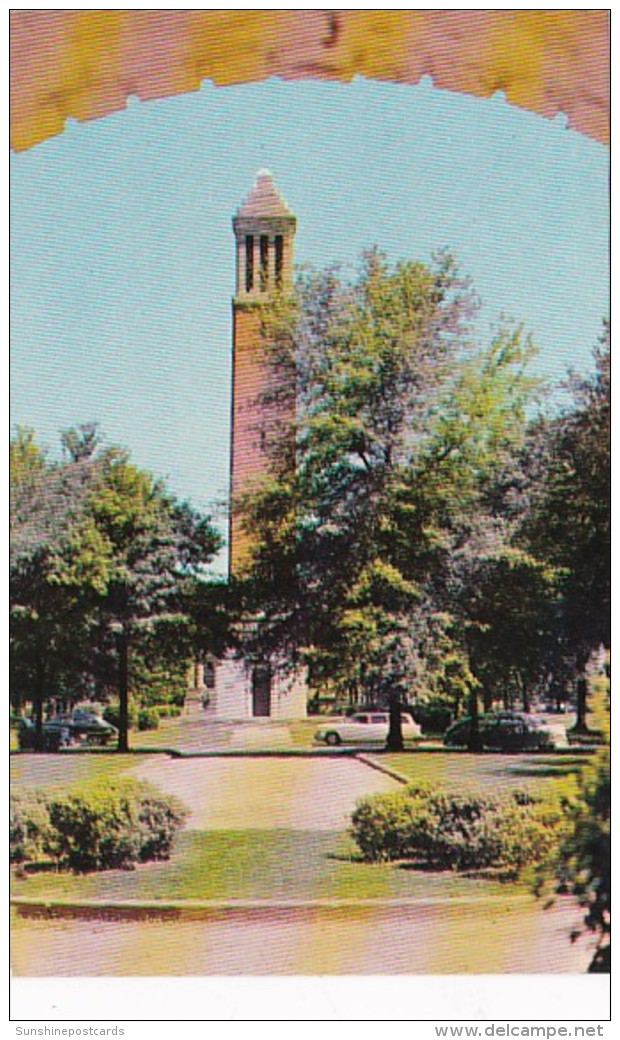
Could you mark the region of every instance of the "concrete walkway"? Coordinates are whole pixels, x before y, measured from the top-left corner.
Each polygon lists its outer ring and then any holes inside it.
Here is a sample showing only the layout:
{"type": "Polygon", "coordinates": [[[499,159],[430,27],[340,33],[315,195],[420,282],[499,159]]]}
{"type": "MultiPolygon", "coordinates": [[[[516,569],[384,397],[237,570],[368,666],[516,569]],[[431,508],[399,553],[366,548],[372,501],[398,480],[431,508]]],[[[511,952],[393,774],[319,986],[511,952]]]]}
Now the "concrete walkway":
{"type": "MultiPolygon", "coordinates": [[[[591,943],[585,939],[571,945],[569,931],[580,924],[583,914],[572,900],[559,901],[549,912],[527,896],[512,900],[484,900],[442,899],[408,904],[354,905],[355,892],[338,892],[347,905],[332,901],[323,905],[214,906],[207,911],[162,913],[159,917],[122,913],[115,919],[98,907],[85,908],[75,916],[59,907],[30,916],[26,908],[15,908],[12,932],[13,971],[17,975],[202,975],[425,974],[584,973],[591,958],[591,943]]],[[[158,754],[140,762],[133,774],[180,798],[190,810],[189,827],[202,830],[236,830],[343,831],[358,798],[371,793],[403,790],[400,782],[353,758],[281,758],[233,757],[172,759],[158,754]]]]}
{"type": "Polygon", "coordinates": [[[397,781],[351,758],[299,758],[295,759],[259,758],[169,759],[157,755],[134,770],[136,777],[153,783],[163,791],[177,796],[191,811],[188,827],[201,830],[229,829],[233,830],[256,829],[320,830],[339,831],[348,826],[350,814],[359,798],[367,794],[403,789],[397,781]]]}
{"type": "Polygon", "coordinates": [[[537,974],[584,973],[592,955],[592,941],[585,938],[571,945],[568,936],[572,927],[579,924],[581,914],[571,900],[546,911],[523,900],[518,903],[479,905],[439,905],[423,907],[287,908],[214,914],[209,920],[170,920],[34,919],[17,918],[12,930],[13,969],[16,975],[46,976],[199,975],[277,975],[512,974],[537,974]]]}

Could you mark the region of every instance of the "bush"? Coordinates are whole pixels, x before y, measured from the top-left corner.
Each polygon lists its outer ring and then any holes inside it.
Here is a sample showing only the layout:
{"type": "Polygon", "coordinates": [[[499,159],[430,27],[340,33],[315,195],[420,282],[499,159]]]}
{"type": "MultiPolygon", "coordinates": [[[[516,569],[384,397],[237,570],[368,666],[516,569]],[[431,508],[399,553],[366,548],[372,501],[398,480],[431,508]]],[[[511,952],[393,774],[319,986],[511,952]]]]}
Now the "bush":
{"type": "Polygon", "coordinates": [[[17,864],[38,861],[45,857],[50,844],[51,834],[51,825],[44,793],[35,791],[26,795],[10,794],[10,861],[17,864]]]}
{"type": "Polygon", "coordinates": [[[48,807],[52,831],[50,850],[60,865],[80,872],[113,868],[131,868],[137,862],[168,857],[176,831],[185,819],[185,812],[177,801],[159,794],[149,786],[128,781],[96,786],[79,794],[57,797],[49,800],[48,807]]]}
{"type": "Polygon", "coordinates": [[[171,704],[166,704],[156,705],[154,708],[160,718],[174,718],[178,717],[182,714],[182,710],[178,705],[170,703],[171,704]]]}
{"type": "Polygon", "coordinates": [[[159,727],[160,716],[157,707],[150,707],[148,708],[142,708],[138,711],[137,722],[139,731],[153,730],[159,727]]]}
{"type": "MultiPolygon", "coordinates": [[[[103,719],[118,729],[120,728],[119,707],[118,702],[105,706],[103,713],[103,719]]],[[[138,709],[134,701],[130,701],[128,708],[128,724],[130,729],[136,729],[138,721],[138,709]]]]}
{"type": "Polygon", "coordinates": [[[423,806],[405,792],[371,796],[360,801],[352,815],[352,833],[365,861],[376,861],[400,859],[413,855],[413,836],[417,827],[421,833],[424,829],[425,821],[423,806]]]}
{"type": "Polygon", "coordinates": [[[352,834],[364,858],[369,861],[409,859],[437,869],[468,870],[494,870],[506,877],[516,878],[526,866],[543,861],[560,838],[563,818],[558,806],[542,803],[525,792],[518,791],[507,798],[484,798],[465,795],[454,795],[422,787],[411,787],[404,793],[372,796],[361,801],[352,815],[352,834]]]}
{"type": "Polygon", "coordinates": [[[145,862],[149,860],[165,860],[169,858],[176,831],[186,818],[186,811],[180,803],[174,799],[157,795],[144,790],[141,796],[138,817],[140,836],[140,861],[145,862]]]}
{"type": "Polygon", "coordinates": [[[423,735],[434,735],[443,734],[452,723],[454,719],[454,715],[448,706],[441,702],[430,702],[414,705],[412,712],[415,721],[420,725],[423,735]]]}

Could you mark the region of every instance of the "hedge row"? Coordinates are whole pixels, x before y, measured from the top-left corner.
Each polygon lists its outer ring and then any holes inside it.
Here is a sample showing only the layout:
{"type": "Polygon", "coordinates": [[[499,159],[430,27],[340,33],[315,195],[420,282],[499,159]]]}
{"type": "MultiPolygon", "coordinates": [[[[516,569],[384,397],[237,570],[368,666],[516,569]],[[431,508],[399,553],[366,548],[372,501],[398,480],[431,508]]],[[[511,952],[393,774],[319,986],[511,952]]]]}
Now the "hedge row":
{"type": "Polygon", "coordinates": [[[526,866],[543,862],[562,838],[566,824],[559,804],[542,801],[523,791],[517,791],[506,797],[479,797],[449,793],[424,787],[411,786],[404,792],[371,796],[360,801],[352,815],[352,834],[365,860],[372,861],[407,859],[435,869],[470,870],[491,870],[507,878],[516,878],[526,866]]]}
{"type": "MultiPolygon", "coordinates": [[[[157,729],[161,718],[173,718],[182,715],[182,709],[176,704],[165,704],[139,708],[134,702],[130,702],[128,710],[128,718],[129,728],[141,731],[157,729]]],[[[119,708],[116,703],[105,707],[102,717],[118,729],[120,724],[119,708]]]]}
{"type": "Polygon", "coordinates": [[[59,867],[81,872],[114,868],[132,869],[139,862],[168,859],[176,833],[186,817],[186,809],[175,799],[162,795],[149,785],[129,780],[90,786],[79,794],[47,795],[42,792],[11,796],[10,813],[10,860],[15,863],[50,861],[59,867]]]}

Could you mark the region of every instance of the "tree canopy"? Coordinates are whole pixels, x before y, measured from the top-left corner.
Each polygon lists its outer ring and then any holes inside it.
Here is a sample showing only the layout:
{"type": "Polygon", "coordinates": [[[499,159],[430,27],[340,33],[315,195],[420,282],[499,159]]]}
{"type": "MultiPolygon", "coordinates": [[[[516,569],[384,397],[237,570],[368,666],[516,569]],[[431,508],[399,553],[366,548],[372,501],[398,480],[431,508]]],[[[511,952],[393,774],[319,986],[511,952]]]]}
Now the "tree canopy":
{"type": "Polygon", "coordinates": [[[65,456],[61,462],[49,462],[37,448],[31,431],[19,430],[11,445],[11,534],[12,666],[15,692],[34,701],[40,730],[43,698],[70,690],[90,688],[107,679],[116,687],[120,702],[119,748],[126,749],[130,648],[147,649],[152,658],[189,656],[196,633],[192,623],[192,606],[202,600],[203,568],[219,547],[220,539],[208,519],[173,497],[161,483],[132,463],[126,450],[101,447],[95,428],[90,426],[65,432],[62,440],[65,456]]]}
{"type": "Polygon", "coordinates": [[[294,298],[282,298],[264,314],[265,357],[273,376],[264,400],[273,419],[265,434],[271,464],[264,480],[237,504],[253,545],[253,558],[243,581],[246,607],[264,620],[253,632],[262,650],[293,666],[309,664],[312,681],[348,691],[355,700],[400,699],[415,694],[428,633],[441,624],[444,642],[449,639],[454,681],[471,699],[479,683],[469,668],[467,631],[476,622],[462,587],[483,558],[497,560],[509,547],[513,527],[502,511],[507,497],[501,485],[514,453],[525,439],[526,409],[534,387],[526,366],[533,347],[520,328],[502,328],[485,350],[473,343],[472,322],[477,298],[449,255],[441,254],[429,265],[413,262],[391,265],[376,249],[364,254],[357,279],[345,283],[334,269],[304,273],[294,298]],[[296,401],[295,420],[290,422],[292,399],[296,401]]]}

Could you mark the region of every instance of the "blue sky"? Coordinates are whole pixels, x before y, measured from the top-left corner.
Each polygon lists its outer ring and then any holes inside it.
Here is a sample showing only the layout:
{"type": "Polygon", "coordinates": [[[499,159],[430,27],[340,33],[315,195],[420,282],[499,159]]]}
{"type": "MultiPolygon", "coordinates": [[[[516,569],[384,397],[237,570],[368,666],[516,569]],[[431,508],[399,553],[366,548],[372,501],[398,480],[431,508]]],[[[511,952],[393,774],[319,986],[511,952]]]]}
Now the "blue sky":
{"type": "Polygon", "coordinates": [[[350,84],[269,81],[251,86],[216,88],[207,82],[194,94],[143,104],[131,99],[125,111],[84,125],[71,121],[63,134],[11,158],[11,422],[34,426],[40,441],[55,449],[60,428],[98,420],[108,442],[126,445],[139,464],[166,478],[173,491],[204,509],[227,494],[231,343],[231,298],[234,288],[234,244],[230,218],[251,187],[257,169],[267,166],[298,219],[296,262],[354,264],[362,248],[377,242],[391,258],[428,258],[435,248],[448,245],[472,278],[483,304],[479,335],[487,342],[502,312],[524,323],[540,349],[537,371],[559,381],[569,366],[586,371],[608,306],[608,152],[603,146],[566,129],[561,118],[551,122],[507,105],[501,96],[485,101],[437,90],[425,82],[415,88],[357,80],[350,84]]]}

